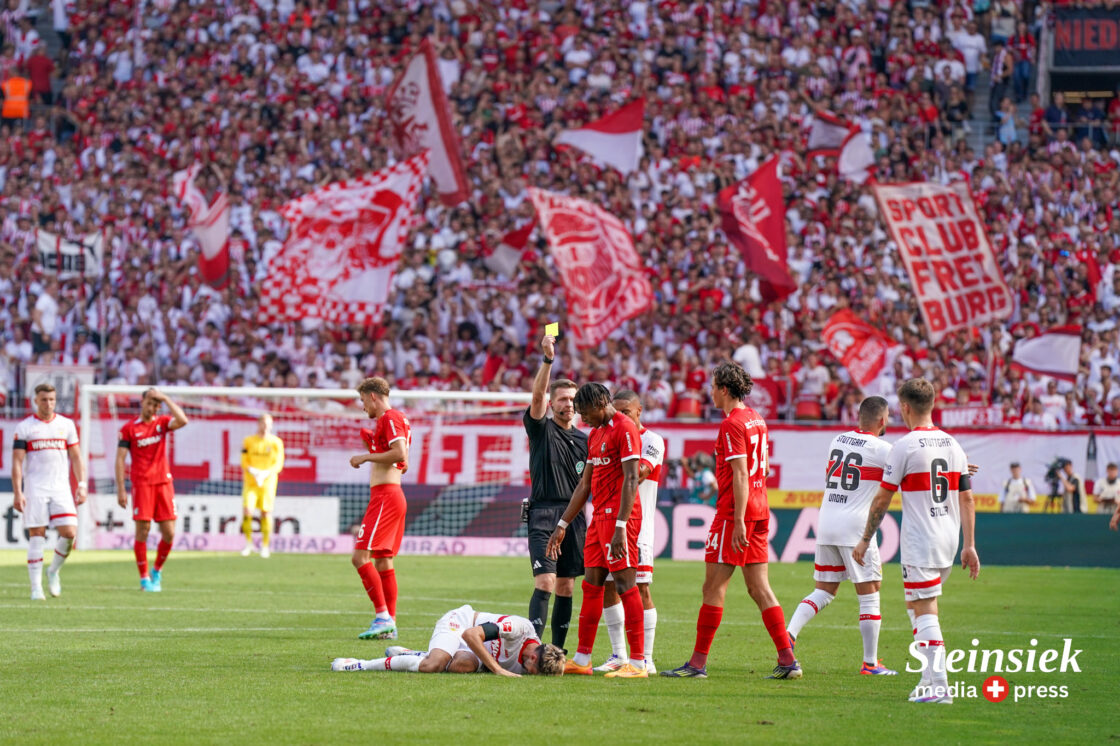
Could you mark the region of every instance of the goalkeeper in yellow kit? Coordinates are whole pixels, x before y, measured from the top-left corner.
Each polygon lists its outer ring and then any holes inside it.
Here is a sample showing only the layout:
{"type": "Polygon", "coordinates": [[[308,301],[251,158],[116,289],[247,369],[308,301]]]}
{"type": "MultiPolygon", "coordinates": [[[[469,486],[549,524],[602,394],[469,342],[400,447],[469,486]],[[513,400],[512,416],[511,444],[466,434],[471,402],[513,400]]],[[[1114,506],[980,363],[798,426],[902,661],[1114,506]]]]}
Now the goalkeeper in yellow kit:
{"type": "Polygon", "coordinates": [[[273,417],[266,413],[259,417],[257,433],[246,437],[243,442],[241,461],[243,472],[243,516],[242,531],[246,539],[246,547],[241,551],[242,556],[249,556],[254,549],[252,542],[253,526],[253,509],[259,510],[262,539],[260,552],[263,559],[270,556],[269,546],[272,526],[270,520],[277,488],[278,475],[284,466],[284,442],[272,432],[273,417]]]}

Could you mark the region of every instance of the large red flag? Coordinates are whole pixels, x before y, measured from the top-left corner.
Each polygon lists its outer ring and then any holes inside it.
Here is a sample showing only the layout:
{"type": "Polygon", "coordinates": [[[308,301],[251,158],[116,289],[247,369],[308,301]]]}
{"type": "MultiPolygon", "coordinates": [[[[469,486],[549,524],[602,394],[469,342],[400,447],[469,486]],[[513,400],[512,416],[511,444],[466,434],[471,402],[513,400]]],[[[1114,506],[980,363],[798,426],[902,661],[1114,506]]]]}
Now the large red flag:
{"type": "Polygon", "coordinates": [[[777,172],[778,161],[776,157],[767,161],[745,179],[720,191],[718,199],[723,231],[729,240],[741,253],[749,270],[760,277],[760,288],[764,299],[770,302],[786,297],[796,289],[796,283],[789,272],[785,228],[785,211],[781,185],[777,172]]]}
{"type": "Polygon", "coordinates": [[[417,53],[413,55],[386,94],[386,107],[391,128],[391,135],[396,151],[407,158],[427,148],[430,152],[429,173],[436,185],[441,202],[449,207],[458,204],[469,196],[469,186],[461,160],[459,140],[451,118],[451,111],[440,77],[434,50],[428,40],[424,38],[417,53]]]}
{"type": "Polygon", "coordinates": [[[230,212],[227,195],[220,192],[210,204],[194,182],[201,168],[200,164],[196,163],[187,168],[172,175],[172,185],[175,196],[189,211],[188,225],[200,245],[199,272],[202,280],[213,287],[223,289],[228,281],[229,261],[230,212]]]}
{"type": "Polygon", "coordinates": [[[929,333],[929,343],[936,345],[952,332],[1008,318],[1013,311],[1013,298],[966,183],[959,181],[945,186],[935,183],[873,184],[872,188],[881,212],[900,253],[929,333]]]}
{"type": "Polygon", "coordinates": [[[894,360],[904,347],[882,331],[872,326],[847,308],[832,314],[824,328],[822,338],[832,355],[846,367],[855,383],[865,392],[870,390],[878,377],[893,364],[894,360]]]}
{"type": "Polygon", "coordinates": [[[625,321],[646,311],[652,303],[653,295],[650,282],[628,232],[617,217],[584,200],[530,187],[529,193],[548,241],[551,253],[564,285],[568,309],[568,320],[578,346],[585,348],[597,345],[625,321]]]}
{"type": "Polygon", "coordinates": [[[312,318],[345,324],[378,322],[409,230],[428,161],[427,151],[375,173],[347,181],[332,183],[282,206],[281,213],[291,224],[291,231],[281,251],[270,261],[268,277],[261,286],[260,321],[266,323],[312,318]]]}

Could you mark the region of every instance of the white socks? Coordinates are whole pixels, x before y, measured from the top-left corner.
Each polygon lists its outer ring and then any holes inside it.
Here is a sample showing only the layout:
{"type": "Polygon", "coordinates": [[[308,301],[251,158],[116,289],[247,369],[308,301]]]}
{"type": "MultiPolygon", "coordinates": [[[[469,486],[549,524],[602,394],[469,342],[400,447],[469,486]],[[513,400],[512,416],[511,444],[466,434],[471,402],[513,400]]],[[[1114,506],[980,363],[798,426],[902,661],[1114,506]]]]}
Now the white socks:
{"type": "Polygon", "coordinates": [[[71,550],[75,540],[60,536],[57,540],[54,553],[49,571],[52,573],[57,573],[67,558],[71,550]]]}
{"type": "Polygon", "coordinates": [[[42,578],[42,567],[44,554],[45,536],[31,536],[28,541],[27,558],[27,563],[32,595],[42,595],[43,591],[42,578]]]}
{"type": "Polygon", "coordinates": [[[787,627],[787,632],[796,638],[807,623],[835,599],[834,595],[820,589],[815,589],[799,603],[787,627]]]}
{"type": "Polygon", "coordinates": [[[652,664],[653,658],[654,642],[657,620],[657,612],[656,608],[652,608],[644,610],[644,653],[647,666],[652,664]]]}
{"type": "Polygon", "coordinates": [[[386,658],[381,658],[361,661],[362,671],[392,671],[416,673],[419,669],[420,663],[428,656],[424,655],[399,655],[386,658]]]}
{"type": "Polygon", "coordinates": [[[927,661],[923,679],[934,687],[948,687],[948,678],[945,666],[945,648],[937,614],[926,614],[916,618],[915,625],[917,631],[915,638],[920,644],[920,651],[927,661]]]}
{"type": "Polygon", "coordinates": [[[859,626],[863,641],[863,661],[874,667],[877,663],[877,647],[881,624],[880,605],[880,592],[858,596],[860,612],[859,617],[859,626]]]}
{"type": "Polygon", "coordinates": [[[624,626],[625,615],[622,601],[603,610],[603,618],[606,624],[613,655],[623,658],[627,657],[627,647],[624,626]]]}
{"type": "Polygon", "coordinates": [[[392,621],[392,617],[390,615],[387,610],[384,611],[376,612],[375,617],[376,620],[387,621],[392,621]]]}

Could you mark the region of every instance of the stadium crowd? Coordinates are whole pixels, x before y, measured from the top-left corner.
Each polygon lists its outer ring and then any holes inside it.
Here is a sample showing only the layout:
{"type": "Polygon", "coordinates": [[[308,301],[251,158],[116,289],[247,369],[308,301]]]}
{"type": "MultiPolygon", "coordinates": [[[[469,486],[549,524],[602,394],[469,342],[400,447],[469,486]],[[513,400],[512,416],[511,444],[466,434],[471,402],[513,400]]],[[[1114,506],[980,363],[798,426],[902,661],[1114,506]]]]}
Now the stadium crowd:
{"type": "Polygon", "coordinates": [[[543,321],[564,318],[563,294],[547,251],[537,237],[514,279],[491,273],[483,261],[505,233],[533,218],[528,185],[586,196],[627,222],[656,291],[654,307],[593,350],[564,349],[556,373],[579,380],[607,380],[643,391],[648,419],[677,415],[706,389],[706,375],[717,359],[733,356],[755,376],[775,379],[786,416],[853,421],[860,394],[820,340],[828,315],[849,306],[906,346],[883,385],[920,372],[936,382],[946,406],[994,406],[1009,423],[1042,428],[1120,424],[1120,213],[1117,209],[1120,105],[1069,107],[1058,95],[1016,128],[1013,99],[1028,96],[1039,22],[1021,1],[728,0],[723,2],[564,0],[411,0],[390,6],[361,0],[147,2],[137,27],[134,3],[97,0],[47,4],[62,47],[53,59],[17,0],[1,15],[0,79],[28,76],[32,104],[24,119],[5,107],[0,152],[4,220],[0,233],[0,337],[7,376],[24,363],[99,364],[103,382],[351,387],[365,375],[383,375],[402,388],[527,390],[543,321]],[[381,168],[390,162],[381,101],[395,74],[427,34],[435,41],[474,194],[455,209],[424,198],[422,223],[401,263],[384,323],[370,328],[256,324],[260,291],[287,231],[277,207],[323,183],[381,168]],[[805,156],[806,126],[814,106],[829,109],[858,123],[871,137],[880,181],[969,182],[1016,300],[1012,319],[928,346],[907,277],[866,187],[840,180],[831,162],[805,156]],[[775,153],[781,158],[787,202],[789,260],[800,287],[781,303],[763,304],[756,282],[722,238],[714,195],[775,153]],[[199,160],[207,196],[226,188],[232,202],[232,281],[220,292],[201,283],[184,209],[170,192],[171,174],[199,160]],[[638,95],[647,98],[645,157],[628,178],[549,144],[558,130],[592,121],[638,95]],[[1024,377],[1007,364],[1014,340],[1049,326],[1083,324],[1082,371],[1075,384],[1024,377]],[[60,282],[31,261],[36,227],[74,239],[101,229],[107,237],[103,278],[60,282]],[[968,146],[975,111],[987,105],[1004,125],[979,153],[968,146]],[[992,72],[991,100],[979,100],[973,89],[982,68],[992,72]]]}

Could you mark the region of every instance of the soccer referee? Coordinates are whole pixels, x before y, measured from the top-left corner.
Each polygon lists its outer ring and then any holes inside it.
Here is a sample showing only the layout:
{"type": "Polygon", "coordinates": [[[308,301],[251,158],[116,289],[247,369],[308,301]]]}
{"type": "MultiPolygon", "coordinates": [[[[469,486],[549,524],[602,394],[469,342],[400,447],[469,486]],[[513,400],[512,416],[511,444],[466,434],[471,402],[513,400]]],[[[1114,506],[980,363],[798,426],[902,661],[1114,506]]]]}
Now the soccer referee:
{"type": "Polygon", "coordinates": [[[561,379],[548,386],[555,349],[555,337],[547,335],[542,340],[543,362],[534,379],[531,404],[523,418],[529,441],[531,490],[528,517],[528,543],[535,588],[531,599],[528,616],[540,637],[546,623],[550,596],[554,591],[557,597],[552,616],[552,644],[563,649],[572,614],[574,579],[583,574],[583,551],[586,528],[585,516],[581,513],[571,522],[557,559],[549,559],[546,552],[548,541],[580,480],[587,454],[587,435],[574,427],[574,395],[578,387],[574,381],[561,379]],[[550,400],[546,406],[545,389],[550,387],[550,400]],[[550,406],[553,418],[545,417],[550,406]]]}

